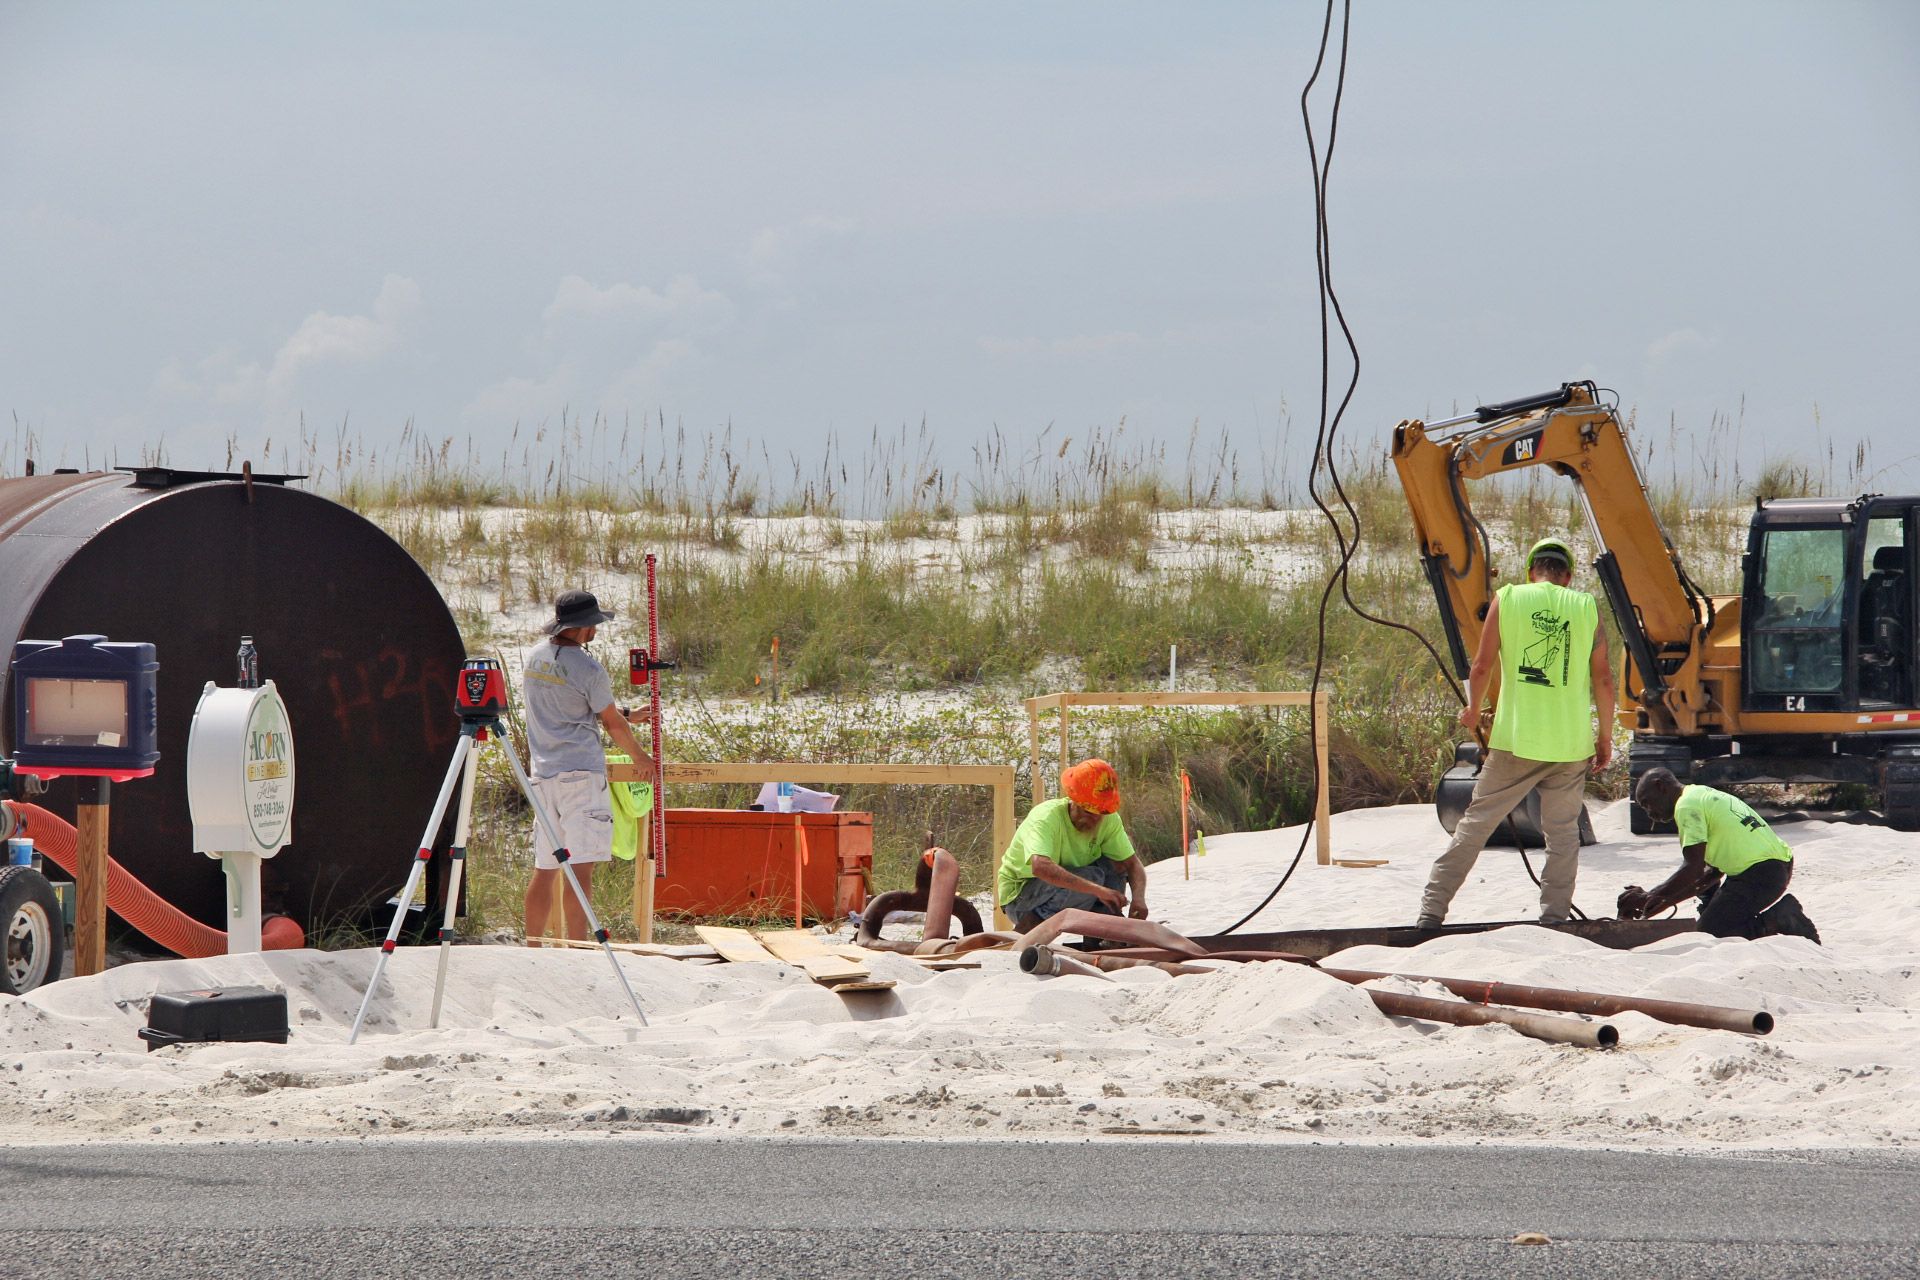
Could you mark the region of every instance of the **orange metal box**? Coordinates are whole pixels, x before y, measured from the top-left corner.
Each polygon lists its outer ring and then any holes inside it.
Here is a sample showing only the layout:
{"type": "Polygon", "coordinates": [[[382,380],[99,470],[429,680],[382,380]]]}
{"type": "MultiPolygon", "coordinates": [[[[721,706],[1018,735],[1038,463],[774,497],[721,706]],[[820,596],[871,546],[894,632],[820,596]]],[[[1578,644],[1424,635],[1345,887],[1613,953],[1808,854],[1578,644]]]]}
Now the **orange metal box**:
{"type": "Polygon", "coordinates": [[[802,899],[807,918],[839,921],[865,906],[867,879],[872,867],[872,813],[864,812],[785,814],[774,812],[690,808],[666,811],[666,874],[655,882],[655,910],[710,916],[792,919],[797,817],[805,836],[806,865],[801,869],[802,899]]]}

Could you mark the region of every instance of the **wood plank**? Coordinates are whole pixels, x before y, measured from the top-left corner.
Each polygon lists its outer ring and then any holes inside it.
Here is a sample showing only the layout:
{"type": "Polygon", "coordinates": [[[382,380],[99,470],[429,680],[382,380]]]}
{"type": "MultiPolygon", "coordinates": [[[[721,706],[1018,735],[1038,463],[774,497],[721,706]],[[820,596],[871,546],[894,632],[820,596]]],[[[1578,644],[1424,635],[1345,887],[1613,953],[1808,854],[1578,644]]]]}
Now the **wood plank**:
{"type": "MultiPolygon", "coordinates": [[[[879,763],[819,763],[775,761],[771,762],[671,762],[664,765],[666,783],[760,783],[772,780],[806,782],[940,784],[950,785],[1011,786],[1015,770],[1009,765],[926,765],[879,763]]],[[[609,781],[650,782],[651,778],[640,766],[630,764],[608,765],[609,781]]]]}
{"type": "Polygon", "coordinates": [[[871,972],[866,965],[837,956],[822,954],[806,956],[794,963],[818,984],[833,986],[846,982],[871,980],[871,972]]]}
{"type": "Polygon", "coordinates": [[[701,925],[695,927],[696,934],[731,963],[779,963],[780,959],[769,951],[746,930],[726,927],[701,925]]]}
{"type": "MultiPolygon", "coordinates": [[[[673,945],[661,944],[609,942],[608,946],[614,951],[629,954],[655,956],[680,960],[709,960],[721,958],[714,947],[694,944],[673,945]]],[[[570,939],[558,936],[544,936],[528,940],[543,947],[600,950],[602,945],[597,942],[570,939]]]]}
{"type": "Polygon", "coordinates": [[[832,984],[829,988],[838,994],[879,991],[893,989],[898,984],[892,979],[868,979],[832,984]]]}
{"type": "Polygon", "coordinates": [[[807,930],[764,930],[757,935],[762,945],[775,956],[799,967],[815,981],[827,985],[870,979],[870,970],[864,956],[849,957],[836,952],[837,944],[830,944],[826,939],[807,930]]]}
{"type": "Polygon", "coordinates": [[[1034,710],[1070,707],[1267,706],[1307,706],[1311,699],[1310,691],[1221,691],[1215,692],[1141,691],[1137,692],[1064,692],[1024,699],[1025,704],[1034,710]]]}

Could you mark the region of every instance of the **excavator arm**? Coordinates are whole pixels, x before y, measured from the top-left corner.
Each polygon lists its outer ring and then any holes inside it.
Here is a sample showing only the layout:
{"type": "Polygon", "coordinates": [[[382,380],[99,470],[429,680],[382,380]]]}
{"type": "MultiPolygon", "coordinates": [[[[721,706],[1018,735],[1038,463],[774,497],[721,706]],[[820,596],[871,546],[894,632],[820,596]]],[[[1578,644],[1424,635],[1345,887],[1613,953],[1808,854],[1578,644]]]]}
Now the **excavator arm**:
{"type": "Polygon", "coordinates": [[[1654,510],[1620,422],[1589,382],[1565,384],[1556,392],[1476,408],[1472,413],[1437,422],[1403,421],[1394,430],[1392,456],[1412,513],[1423,566],[1436,597],[1453,659],[1463,679],[1499,578],[1487,532],[1466,496],[1468,482],[1542,465],[1573,481],[1600,554],[1594,564],[1638,679],[1632,698],[1655,732],[1696,732],[1709,701],[1699,689],[1702,643],[1712,620],[1713,603],[1692,585],[1654,510]]]}

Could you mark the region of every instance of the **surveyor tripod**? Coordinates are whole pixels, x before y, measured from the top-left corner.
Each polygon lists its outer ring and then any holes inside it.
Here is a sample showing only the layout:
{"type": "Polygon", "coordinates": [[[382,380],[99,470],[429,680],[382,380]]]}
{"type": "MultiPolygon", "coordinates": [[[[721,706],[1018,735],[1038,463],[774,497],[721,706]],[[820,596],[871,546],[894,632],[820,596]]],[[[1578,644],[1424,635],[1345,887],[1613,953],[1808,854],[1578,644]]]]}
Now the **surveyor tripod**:
{"type": "Polygon", "coordinates": [[[579,903],[593,936],[601,945],[642,1026],[648,1021],[580,882],[570,864],[570,854],[560,838],[560,828],[543,805],[505,734],[501,718],[506,705],[504,677],[498,663],[490,659],[470,659],[463,668],[457,697],[462,727],[450,764],[406,882],[396,902],[395,913],[349,1037],[349,1045],[357,1041],[375,990],[403,926],[407,904],[411,902],[431,857],[433,843],[457,785],[460,791],[443,925],[439,931],[440,953],[432,1006],[431,1025],[438,1025],[466,851],[479,746],[491,736],[499,740],[516,782],[534,811],[537,837],[548,841],[565,879],[579,903]]]}

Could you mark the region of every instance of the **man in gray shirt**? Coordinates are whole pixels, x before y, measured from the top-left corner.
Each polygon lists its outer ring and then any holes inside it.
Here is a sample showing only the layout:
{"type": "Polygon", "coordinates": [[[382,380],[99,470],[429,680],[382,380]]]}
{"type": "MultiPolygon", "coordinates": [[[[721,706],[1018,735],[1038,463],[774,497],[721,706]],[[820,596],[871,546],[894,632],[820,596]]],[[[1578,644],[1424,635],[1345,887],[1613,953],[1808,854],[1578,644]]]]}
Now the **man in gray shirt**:
{"type": "MultiPolygon", "coordinates": [[[[613,820],[600,729],[604,727],[618,749],[649,770],[654,758],[640,746],[628,720],[614,703],[611,681],[605,669],[583,647],[595,638],[597,625],[613,618],[587,590],[568,590],[555,599],[555,618],[545,627],[548,638],[529,652],[524,663],[523,686],[532,784],[541,805],[560,829],[556,834],[566,849],[583,892],[590,892],[594,865],[612,857],[613,820]]],[[[534,833],[535,867],[525,898],[525,934],[530,943],[544,933],[555,892],[561,888],[560,867],[537,820],[534,833]]],[[[567,938],[586,940],[588,924],[579,902],[571,894],[562,898],[567,938]]],[[[647,711],[635,715],[644,724],[647,711]]]]}

